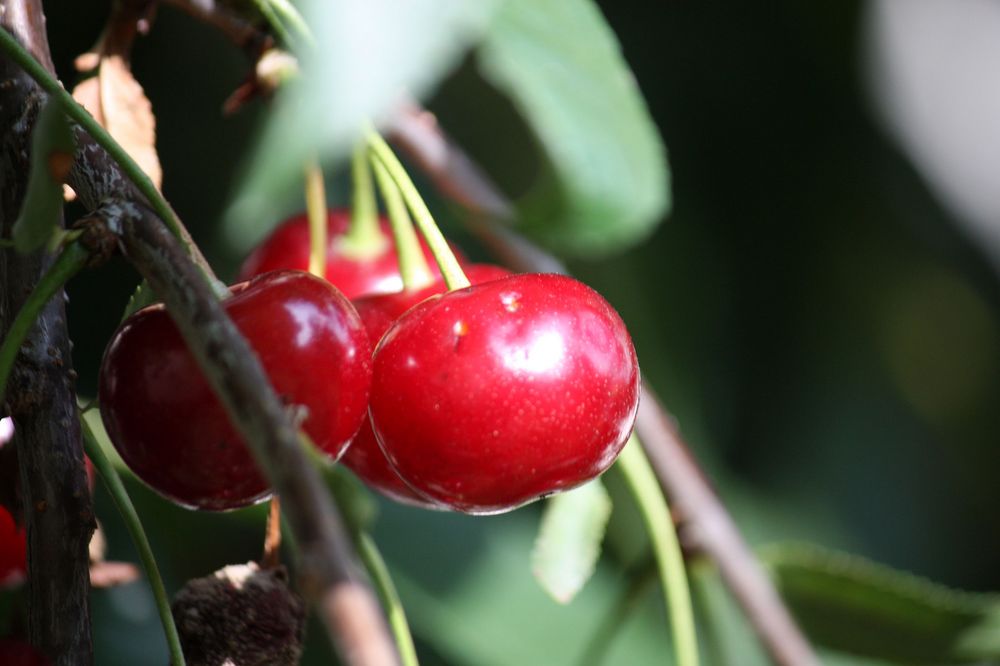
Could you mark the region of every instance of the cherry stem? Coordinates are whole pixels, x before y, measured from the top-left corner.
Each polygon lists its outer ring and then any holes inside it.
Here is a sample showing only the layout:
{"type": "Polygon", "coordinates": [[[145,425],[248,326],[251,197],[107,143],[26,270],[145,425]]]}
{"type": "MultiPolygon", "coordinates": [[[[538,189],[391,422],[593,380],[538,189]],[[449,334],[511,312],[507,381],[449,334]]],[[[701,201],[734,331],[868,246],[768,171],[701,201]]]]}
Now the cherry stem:
{"type": "Polygon", "coordinates": [[[668,504],[651,465],[637,436],[633,434],[618,458],[618,466],[637,504],[649,535],[659,570],[661,584],[668,610],[672,633],[676,665],[681,666],[697,666],[699,662],[697,641],[691,597],[682,552],[668,504]]]}
{"type": "MultiPolygon", "coordinates": [[[[23,342],[31,331],[36,320],[46,305],[63,287],[66,282],[83,268],[89,259],[89,252],[76,241],[66,246],[48,270],[36,284],[12,323],[6,336],[0,346],[0,406],[3,402],[8,378],[23,342]]],[[[6,32],[0,28],[0,33],[6,32]]]]}
{"type": "Polygon", "coordinates": [[[97,470],[121,516],[136,548],[152,590],[167,642],[171,666],[184,666],[185,662],[176,626],[171,612],[170,603],[151,547],[137,512],[117,471],[85,419],[81,413],[79,420],[86,453],[97,470]]]}
{"type": "Polygon", "coordinates": [[[400,598],[391,578],[388,568],[372,537],[366,532],[359,530],[355,536],[356,545],[362,561],[372,580],[376,591],[385,609],[400,657],[401,666],[418,666],[418,658],[411,633],[400,598]]]}
{"type": "Polygon", "coordinates": [[[107,152],[140,193],[144,196],[153,210],[176,237],[182,241],[188,253],[198,266],[215,294],[221,299],[229,295],[228,289],[216,276],[175,212],[149,177],[127,152],[62,85],[58,80],[5,30],[0,30],[0,49],[19,65],[46,92],[60,102],[67,115],[74,121],[100,146],[107,152]]]}
{"type": "Polygon", "coordinates": [[[308,269],[310,273],[321,278],[325,278],[326,264],[327,230],[327,209],[324,179],[320,164],[315,160],[310,160],[305,167],[305,195],[309,233],[310,246],[308,269]]]}
{"type": "Polygon", "coordinates": [[[278,495],[274,495],[270,500],[265,532],[265,538],[261,566],[265,569],[275,569],[280,563],[280,552],[282,540],[280,499],[278,495]]]}
{"type": "Polygon", "coordinates": [[[369,127],[365,132],[369,148],[375,158],[381,162],[395,182],[414,218],[417,226],[429,246],[449,290],[453,290],[469,287],[470,283],[413,182],[403,166],[384,139],[373,129],[369,127]]]}
{"type": "Polygon", "coordinates": [[[374,186],[368,164],[366,147],[362,144],[356,148],[352,155],[351,168],[353,186],[351,206],[351,221],[350,228],[341,241],[341,251],[348,256],[357,259],[365,258],[379,254],[385,249],[386,241],[379,225],[377,205],[374,186]]]}
{"type": "Polygon", "coordinates": [[[384,166],[380,161],[373,159],[371,163],[381,192],[386,205],[394,240],[404,290],[416,289],[431,282],[432,276],[415,230],[399,189],[384,166]]]}

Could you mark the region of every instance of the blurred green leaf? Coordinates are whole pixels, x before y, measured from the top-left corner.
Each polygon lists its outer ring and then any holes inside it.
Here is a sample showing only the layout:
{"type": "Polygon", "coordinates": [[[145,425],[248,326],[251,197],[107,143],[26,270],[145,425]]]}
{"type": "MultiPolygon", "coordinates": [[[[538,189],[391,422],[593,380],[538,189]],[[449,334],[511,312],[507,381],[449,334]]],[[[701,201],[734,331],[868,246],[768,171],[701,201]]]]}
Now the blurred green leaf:
{"type": "MultiPolygon", "coordinates": [[[[571,605],[558,605],[540,589],[526,567],[537,530],[538,513],[531,507],[494,517],[475,517],[413,509],[386,502],[374,534],[389,563],[409,619],[418,639],[431,645],[444,659],[435,663],[505,666],[516,664],[555,666],[578,666],[590,644],[589,638],[602,626],[616,606],[622,582],[620,573],[600,562],[592,578],[571,605]]],[[[669,638],[663,630],[663,605],[657,595],[647,595],[636,612],[621,620],[622,626],[603,663],[608,664],[659,664],[669,651],[669,638]]]]}
{"type": "Polygon", "coordinates": [[[282,211],[275,206],[290,189],[301,188],[303,166],[307,159],[319,158],[328,164],[348,155],[365,120],[382,121],[406,95],[423,95],[445,75],[483,32],[498,0],[439,0],[433,3],[400,3],[389,0],[369,0],[365,2],[331,2],[316,0],[302,5],[303,14],[316,39],[317,48],[301,53],[302,75],[282,89],[249,163],[245,178],[224,219],[227,238],[238,251],[245,251],[276,223],[282,211]]]}
{"type": "Polygon", "coordinates": [[[38,249],[51,237],[53,231],[59,224],[63,203],[63,179],[71,166],[75,149],[75,144],[71,127],[59,102],[51,98],[40,111],[33,131],[30,174],[23,205],[12,231],[15,248],[20,252],[28,252],[38,249]]]}
{"type": "Polygon", "coordinates": [[[589,0],[510,0],[501,7],[480,50],[479,68],[486,79],[510,96],[535,132],[552,166],[520,206],[526,231],[554,249],[581,255],[599,255],[624,248],[648,235],[669,208],[669,177],[664,146],[616,38],[595,4],[589,0]]]}
{"type": "Polygon", "coordinates": [[[559,494],[547,501],[532,555],[532,570],[535,577],[546,592],[560,603],[569,603],[592,575],[601,551],[601,546],[612,507],[609,495],[598,479],[566,493],[559,494]]]}
{"type": "Polygon", "coordinates": [[[962,592],[847,554],[825,550],[812,546],[794,545],[768,547],[761,552],[762,559],[770,569],[782,595],[812,640],[820,645],[857,654],[910,664],[1000,662],[1000,595],[962,592]]]}

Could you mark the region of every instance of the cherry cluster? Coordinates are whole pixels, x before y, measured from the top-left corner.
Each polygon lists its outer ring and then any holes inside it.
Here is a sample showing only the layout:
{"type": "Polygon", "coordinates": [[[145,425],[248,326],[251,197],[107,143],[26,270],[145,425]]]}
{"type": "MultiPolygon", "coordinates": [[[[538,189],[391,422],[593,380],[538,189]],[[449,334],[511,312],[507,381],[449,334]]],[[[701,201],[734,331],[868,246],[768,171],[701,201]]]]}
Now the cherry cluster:
{"type": "MultiPolygon", "coordinates": [[[[581,484],[607,470],[631,432],[638,401],[639,372],[632,342],[620,317],[598,293],[574,279],[550,274],[512,274],[500,267],[460,261],[471,286],[450,291],[439,273],[419,288],[404,289],[393,241],[382,219],[380,249],[363,257],[343,250],[348,214],[335,210],[329,214],[325,280],[308,274],[309,234],[304,215],[286,221],[247,259],[224,307],[256,353],[274,389],[313,444],[333,460],[339,459],[370,486],[393,499],[419,506],[481,514],[501,512],[581,484]]],[[[101,413],[110,438],[126,464],[150,487],[182,506],[225,511],[265,499],[271,491],[162,305],[135,313],[116,331],[103,359],[99,390],[101,413]]]]}

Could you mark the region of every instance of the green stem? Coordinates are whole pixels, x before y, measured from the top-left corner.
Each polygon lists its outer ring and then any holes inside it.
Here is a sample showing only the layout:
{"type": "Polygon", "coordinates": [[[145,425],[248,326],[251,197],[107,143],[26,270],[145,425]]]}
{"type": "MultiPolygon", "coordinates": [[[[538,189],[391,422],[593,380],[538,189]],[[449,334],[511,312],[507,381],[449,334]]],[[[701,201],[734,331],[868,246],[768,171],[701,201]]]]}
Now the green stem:
{"type": "Polygon", "coordinates": [[[352,156],[351,169],[353,186],[351,206],[351,222],[349,230],[341,242],[341,251],[349,257],[360,259],[378,255],[385,249],[386,241],[382,234],[379,223],[375,192],[368,164],[366,147],[362,143],[354,152],[352,156]]]}
{"type": "Polygon", "coordinates": [[[433,279],[411,219],[407,211],[401,193],[382,163],[372,159],[371,163],[388,212],[404,289],[415,289],[427,284],[433,279]]]}
{"type": "MultiPolygon", "coordinates": [[[[0,404],[3,404],[7,380],[21,346],[39,315],[51,298],[57,294],[68,280],[85,266],[90,253],[77,242],[68,244],[52,265],[35,286],[12,323],[7,335],[0,346],[0,404]]],[[[0,29],[0,33],[6,34],[6,30],[0,29]]]]}
{"type": "Polygon", "coordinates": [[[152,589],[167,642],[172,666],[185,666],[185,661],[175,623],[171,612],[169,600],[150,545],[137,513],[117,471],[88,425],[82,415],[79,419],[84,440],[85,451],[99,473],[107,489],[120,513],[134,543],[152,589]]]}
{"type": "Polygon", "coordinates": [[[255,5],[267,22],[275,32],[282,42],[289,46],[293,43],[291,36],[284,24],[275,11],[269,0],[253,0],[255,5]]]}
{"type": "Polygon", "coordinates": [[[389,571],[373,539],[365,532],[357,532],[356,541],[359,553],[388,616],[389,623],[400,655],[402,666],[418,666],[418,659],[407,619],[389,571]]]}
{"type": "Polygon", "coordinates": [[[385,141],[373,128],[367,128],[366,133],[369,148],[373,154],[385,167],[395,182],[415,219],[417,226],[431,250],[449,290],[453,290],[468,287],[470,283],[410,177],[399,160],[385,141]]]}
{"type": "Polygon", "coordinates": [[[300,14],[288,0],[253,0],[255,4],[261,13],[278,34],[282,41],[289,45],[294,44],[285,23],[292,26],[300,39],[308,46],[312,48],[316,46],[315,39],[311,31],[300,14]]]}
{"type": "Polygon", "coordinates": [[[310,160],[306,166],[305,183],[305,196],[309,230],[310,246],[308,270],[314,275],[324,279],[326,270],[327,228],[327,210],[325,189],[322,171],[317,160],[310,160]]]}
{"type": "Polygon", "coordinates": [[[668,609],[673,637],[676,665],[681,666],[695,666],[699,663],[697,639],[691,598],[682,553],[667,502],[637,436],[633,435],[619,457],[618,463],[645,522],[660,572],[660,579],[668,609]]]}
{"type": "Polygon", "coordinates": [[[153,210],[175,236],[183,241],[192,257],[197,260],[202,271],[218,296],[222,298],[228,296],[228,289],[215,276],[211,269],[203,260],[200,253],[192,247],[193,243],[175,212],[149,177],[127,152],[96,120],[84,107],[80,105],[55,77],[51,74],[5,30],[0,30],[0,48],[26,72],[46,92],[60,101],[67,115],[88,133],[112,158],[149,203],[153,210]]]}

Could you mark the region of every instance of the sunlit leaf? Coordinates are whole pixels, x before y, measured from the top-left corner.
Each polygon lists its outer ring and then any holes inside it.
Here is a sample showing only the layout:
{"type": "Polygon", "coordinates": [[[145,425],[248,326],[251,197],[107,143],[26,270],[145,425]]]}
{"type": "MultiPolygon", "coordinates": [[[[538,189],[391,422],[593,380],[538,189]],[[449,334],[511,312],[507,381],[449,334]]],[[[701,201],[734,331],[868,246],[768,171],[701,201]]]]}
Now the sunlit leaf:
{"type": "Polygon", "coordinates": [[[610,497],[599,480],[594,480],[574,490],[555,496],[547,501],[532,557],[532,571],[542,588],[558,602],[567,603],[573,599],[593,573],[601,551],[601,546],[612,508],[610,497]]]}
{"type": "Polygon", "coordinates": [[[21,211],[12,231],[15,248],[20,252],[28,252],[39,248],[50,238],[54,229],[59,225],[63,202],[62,185],[72,165],[75,145],[71,127],[61,105],[51,98],[40,111],[32,136],[31,166],[27,189],[21,211]]]}
{"type": "Polygon", "coordinates": [[[767,548],[761,554],[777,583],[782,595],[811,639],[820,645],[865,656],[887,659],[897,663],[996,663],[1000,658],[1000,595],[962,592],[850,555],[807,546],[780,546],[767,548]]]}
{"type": "Polygon", "coordinates": [[[480,71],[492,84],[510,96],[535,133],[551,165],[520,206],[525,230],[554,249],[571,253],[597,255],[621,249],[647,236],[669,208],[669,177],[663,144],[616,38],[595,4],[589,0],[510,0],[501,7],[480,49],[480,71]]]}
{"type": "Polygon", "coordinates": [[[302,4],[302,12],[316,40],[316,48],[300,53],[301,76],[283,88],[250,160],[246,174],[224,221],[227,238],[237,250],[247,250],[284,212],[277,204],[287,199],[287,191],[301,187],[304,162],[317,157],[326,162],[335,161],[349,154],[365,120],[379,121],[387,116],[407,95],[423,96],[456,64],[467,48],[479,38],[493,13],[497,0],[439,0],[433,3],[401,3],[388,0],[367,0],[363,2],[334,2],[316,0],[302,4]]]}

